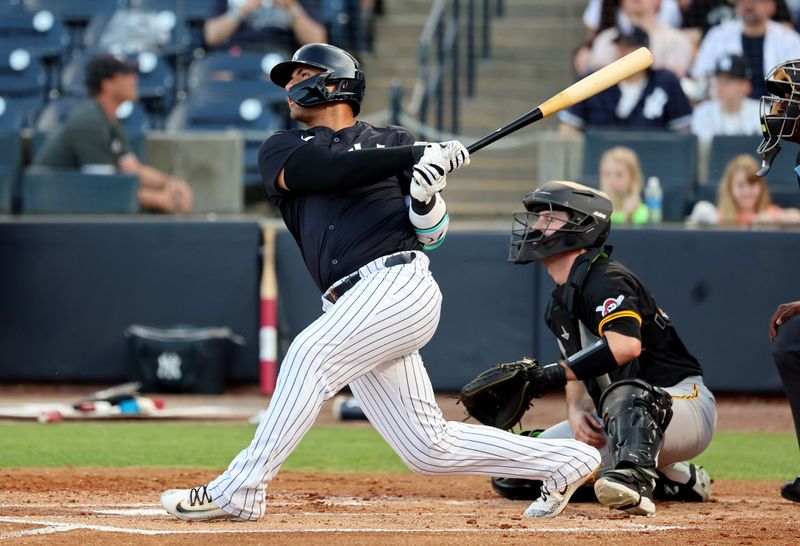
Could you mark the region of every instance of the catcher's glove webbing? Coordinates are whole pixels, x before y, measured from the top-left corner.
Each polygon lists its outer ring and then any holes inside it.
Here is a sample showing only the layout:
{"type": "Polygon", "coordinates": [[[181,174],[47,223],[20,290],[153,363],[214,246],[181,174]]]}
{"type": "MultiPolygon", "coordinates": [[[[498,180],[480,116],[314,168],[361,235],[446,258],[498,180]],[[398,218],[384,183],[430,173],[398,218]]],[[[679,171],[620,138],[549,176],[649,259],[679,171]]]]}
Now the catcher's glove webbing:
{"type": "Polygon", "coordinates": [[[498,364],[483,372],[461,389],[459,399],[469,414],[483,424],[507,430],[519,423],[524,414],[531,406],[532,399],[535,395],[529,371],[539,366],[535,359],[527,357],[512,363],[498,364]]]}

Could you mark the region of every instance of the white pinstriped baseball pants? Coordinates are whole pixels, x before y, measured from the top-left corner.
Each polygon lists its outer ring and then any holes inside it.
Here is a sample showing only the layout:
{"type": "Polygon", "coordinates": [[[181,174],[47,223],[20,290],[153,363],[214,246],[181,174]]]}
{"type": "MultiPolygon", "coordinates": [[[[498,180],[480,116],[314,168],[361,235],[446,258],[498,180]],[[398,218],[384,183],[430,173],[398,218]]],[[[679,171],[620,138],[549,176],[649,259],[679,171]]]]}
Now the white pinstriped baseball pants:
{"type": "Polygon", "coordinates": [[[428,258],[419,251],[412,263],[384,268],[384,257],[358,269],[362,279],[333,305],[323,299],[325,313],[296,337],[282,362],[274,395],[252,441],[208,487],[212,498],[227,512],[246,519],[256,520],[266,512],[266,485],[312,425],[324,402],[348,384],[372,424],[412,470],[425,475],[483,475],[544,480],[551,487],[562,487],[595,470],[601,459],[597,449],[571,439],[543,440],[510,434],[499,429],[444,420],[418,350],[432,338],[440,317],[441,293],[428,268],[428,258]]]}

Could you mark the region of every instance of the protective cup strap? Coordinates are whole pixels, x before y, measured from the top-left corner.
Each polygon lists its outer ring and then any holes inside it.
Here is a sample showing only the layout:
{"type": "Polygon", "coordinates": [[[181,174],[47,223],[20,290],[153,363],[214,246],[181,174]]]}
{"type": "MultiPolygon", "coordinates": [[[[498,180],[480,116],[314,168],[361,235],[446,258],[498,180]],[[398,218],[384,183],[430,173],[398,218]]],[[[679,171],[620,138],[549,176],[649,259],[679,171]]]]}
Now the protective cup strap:
{"type": "Polygon", "coordinates": [[[605,337],[601,337],[598,341],[574,354],[566,359],[566,363],[570,368],[579,380],[585,380],[597,377],[617,369],[618,365],[605,337]]]}

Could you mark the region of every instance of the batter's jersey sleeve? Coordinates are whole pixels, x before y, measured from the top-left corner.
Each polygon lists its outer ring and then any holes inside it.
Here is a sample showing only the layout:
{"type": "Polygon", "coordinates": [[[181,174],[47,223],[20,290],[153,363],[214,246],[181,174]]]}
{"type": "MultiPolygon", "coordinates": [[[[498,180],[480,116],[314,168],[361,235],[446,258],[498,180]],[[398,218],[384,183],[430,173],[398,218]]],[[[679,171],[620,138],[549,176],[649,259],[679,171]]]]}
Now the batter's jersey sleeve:
{"type": "Polygon", "coordinates": [[[641,340],[642,311],[640,302],[635,289],[624,276],[607,274],[600,277],[587,280],[581,293],[581,316],[586,324],[595,333],[600,336],[609,331],[636,338],[641,340]]]}
{"type": "Polygon", "coordinates": [[[285,193],[275,185],[278,175],[294,152],[301,147],[307,144],[296,131],[280,131],[271,136],[260,146],[258,157],[258,167],[270,200],[277,204],[285,193]]]}

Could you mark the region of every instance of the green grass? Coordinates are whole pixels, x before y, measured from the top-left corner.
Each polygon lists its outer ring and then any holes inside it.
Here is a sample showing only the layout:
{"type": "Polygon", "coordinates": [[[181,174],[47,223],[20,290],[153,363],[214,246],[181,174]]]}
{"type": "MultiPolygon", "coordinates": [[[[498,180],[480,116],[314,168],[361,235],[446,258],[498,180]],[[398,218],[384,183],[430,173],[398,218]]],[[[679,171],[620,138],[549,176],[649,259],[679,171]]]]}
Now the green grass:
{"type": "MultiPolygon", "coordinates": [[[[24,424],[0,424],[0,467],[47,467],[70,466],[99,467],[128,467],[132,466],[222,468],[250,441],[255,429],[253,425],[160,423],[62,423],[54,425],[24,424]]],[[[696,461],[706,467],[715,479],[786,480],[800,473],[800,454],[795,436],[789,433],[757,433],[719,432],[711,445],[696,461]]],[[[373,428],[366,427],[313,427],[284,465],[284,470],[326,471],[403,472],[409,471],[373,428]]]]}

